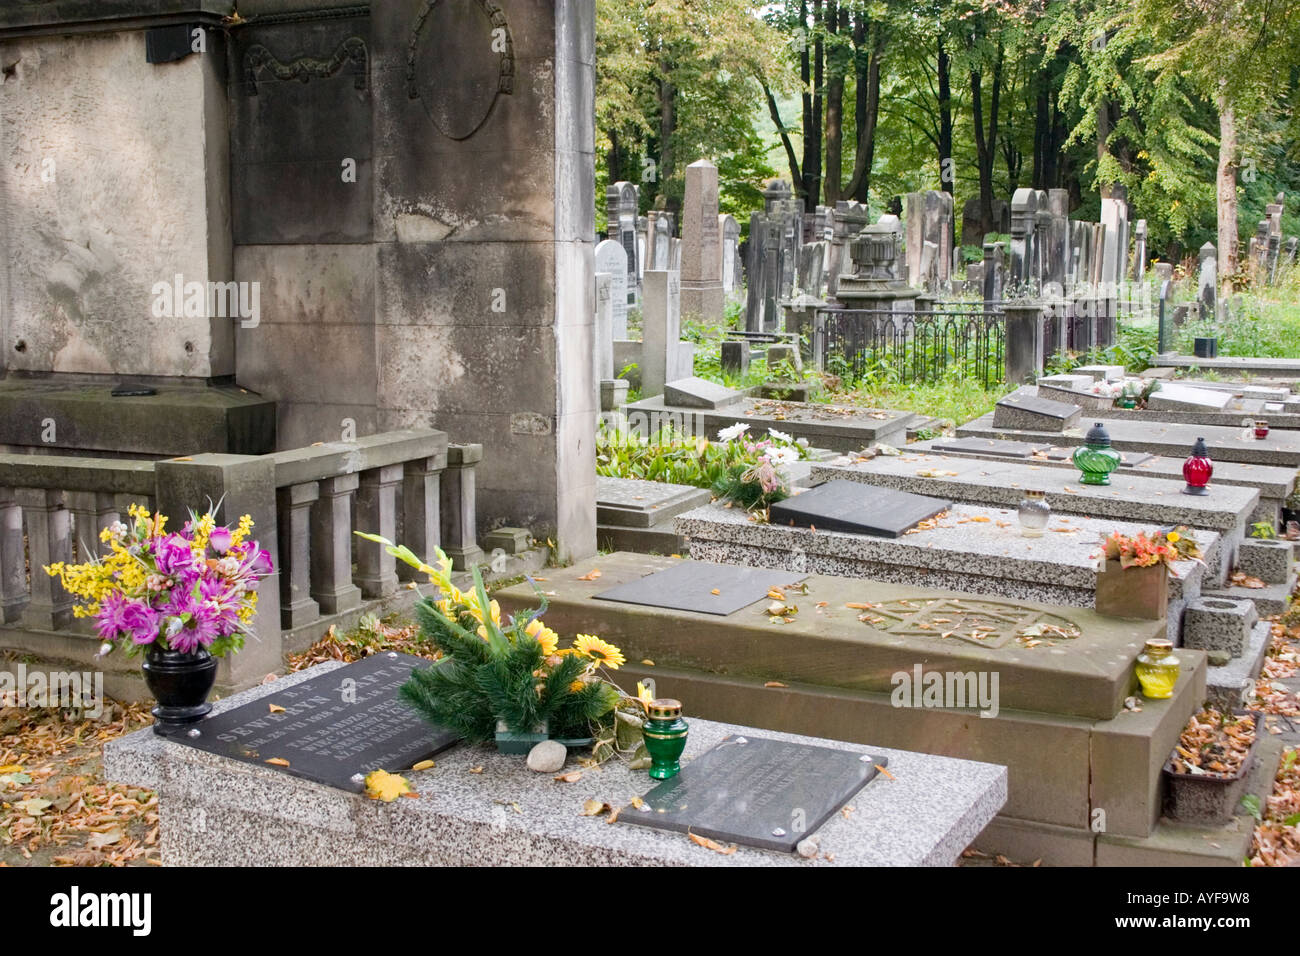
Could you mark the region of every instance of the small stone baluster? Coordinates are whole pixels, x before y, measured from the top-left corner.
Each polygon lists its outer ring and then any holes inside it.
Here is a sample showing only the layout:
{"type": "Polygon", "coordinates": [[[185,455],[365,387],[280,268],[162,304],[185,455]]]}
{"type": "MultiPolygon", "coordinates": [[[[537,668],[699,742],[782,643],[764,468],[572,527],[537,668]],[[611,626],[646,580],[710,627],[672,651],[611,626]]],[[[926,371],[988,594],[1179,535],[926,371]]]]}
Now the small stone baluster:
{"type": "Polygon", "coordinates": [[[118,519],[119,514],[114,494],[108,492],[67,492],[67,503],[73,517],[75,537],[73,551],[76,562],[85,562],[94,557],[109,553],[109,546],[100,540],[100,533],[118,519]]]}
{"type": "Polygon", "coordinates": [[[30,568],[31,598],[22,618],[24,626],[46,630],[58,630],[68,626],[72,620],[73,597],[65,590],[57,577],[50,577],[43,567],[56,562],[72,562],[73,558],[69,512],[66,507],[64,492],[41,489],[19,488],[16,492],[16,499],[26,516],[30,568]]]}
{"type": "Polygon", "coordinates": [[[4,623],[15,623],[20,620],[23,608],[28,602],[24,545],[22,511],[15,498],[13,489],[0,487],[0,620],[4,623]]]}
{"type": "Polygon", "coordinates": [[[319,500],[318,482],[307,482],[302,484],[277,489],[277,518],[281,565],[281,610],[282,628],[289,629],[308,624],[319,618],[319,606],[311,595],[311,516],[314,503],[319,500]]]}
{"type": "MultiPolygon", "coordinates": [[[[440,506],[441,474],[446,467],[447,459],[445,454],[408,462],[404,465],[400,542],[424,560],[431,561],[434,547],[441,545],[440,506]]],[[[398,579],[404,581],[424,581],[426,576],[403,562],[397,566],[398,579]]]]}
{"type": "MultiPolygon", "coordinates": [[[[397,538],[397,490],[403,479],[403,465],[397,464],[367,470],[361,474],[356,508],[358,530],[380,535],[391,541],[397,538]]],[[[363,596],[369,599],[385,597],[395,592],[397,587],[396,559],[382,545],[359,538],[355,543],[358,569],[357,582],[361,587],[363,596]]]]}
{"type": "Polygon", "coordinates": [[[312,507],[310,592],[323,614],[336,614],[360,606],[362,592],[352,582],[351,558],[352,552],[351,500],[359,485],[358,476],[354,473],[324,479],[319,482],[319,499],[312,507]]]}
{"type": "Polygon", "coordinates": [[[485,555],[476,542],[475,465],[482,460],[482,444],[467,444],[462,445],[449,445],[447,450],[448,462],[442,481],[442,510],[441,519],[443,550],[452,559],[454,570],[466,570],[483,562],[485,555]]]}

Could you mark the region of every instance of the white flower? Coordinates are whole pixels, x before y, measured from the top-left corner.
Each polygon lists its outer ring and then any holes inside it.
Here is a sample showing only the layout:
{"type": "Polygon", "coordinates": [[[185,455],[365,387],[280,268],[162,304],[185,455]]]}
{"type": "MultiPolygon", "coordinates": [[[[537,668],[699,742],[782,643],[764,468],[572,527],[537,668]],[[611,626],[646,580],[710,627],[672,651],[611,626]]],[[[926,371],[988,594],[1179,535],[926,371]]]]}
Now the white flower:
{"type": "Polygon", "coordinates": [[[719,431],[718,436],[718,440],[723,441],[729,441],[738,438],[748,430],[748,424],[740,423],[736,423],[719,431]]]}
{"type": "Polygon", "coordinates": [[[766,450],[765,457],[775,466],[781,467],[792,463],[798,460],[799,456],[797,451],[789,447],[773,447],[766,450]]]}
{"type": "Polygon", "coordinates": [[[772,440],[788,444],[792,443],[793,439],[791,435],[779,431],[775,429],[769,428],[768,433],[772,440]]]}

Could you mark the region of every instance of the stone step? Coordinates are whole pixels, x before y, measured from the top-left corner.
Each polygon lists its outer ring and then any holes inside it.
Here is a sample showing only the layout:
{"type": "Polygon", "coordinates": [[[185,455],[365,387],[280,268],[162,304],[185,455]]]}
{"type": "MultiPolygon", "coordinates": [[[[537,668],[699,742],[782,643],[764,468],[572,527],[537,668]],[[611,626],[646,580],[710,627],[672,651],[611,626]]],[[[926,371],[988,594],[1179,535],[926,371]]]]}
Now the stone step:
{"type": "Polygon", "coordinates": [[[1272,638],[1270,621],[1259,621],[1251,630],[1249,639],[1242,654],[1223,665],[1207,665],[1206,700],[1207,704],[1221,710],[1228,710],[1243,706],[1247,695],[1260,675],[1272,638]]]}

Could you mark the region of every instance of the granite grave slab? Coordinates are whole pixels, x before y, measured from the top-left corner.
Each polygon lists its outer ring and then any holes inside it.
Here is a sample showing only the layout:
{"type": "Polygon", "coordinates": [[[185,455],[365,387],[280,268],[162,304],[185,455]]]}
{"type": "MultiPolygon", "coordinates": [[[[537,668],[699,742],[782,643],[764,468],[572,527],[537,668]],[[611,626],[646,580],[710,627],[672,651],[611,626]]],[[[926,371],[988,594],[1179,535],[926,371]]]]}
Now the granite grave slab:
{"type": "Polygon", "coordinates": [[[638,479],[615,478],[598,475],[596,493],[597,520],[599,524],[636,528],[648,528],[668,520],[680,513],[708,502],[711,496],[707,490],[692,486],[638,479]]]}
{"type": "Polygon", "coordinates": [[[643,796],[643,804],[624,807],[619,819],[628,823],[694,834],[712,839],[792,853],[801,840],[813,834],[878,774],[888,758],[749,735],[730,735],[643,796]]]}
{"type": "MultiPolygon", "coordinates": [[[[674,520],[678,533],[687,539],[691,558],[903,584],[916,581],[926,586],[1014,600],[1024,600],[1064,606],[1093,607],[1102,537],[1115,530],[1128,535],[1152,529],[1147,525],[1066,515],[1051,520],[1044,537],[1023,538],[1014,511],[954,504],[945,513],[898,538],[871,537],[816,528],[789,527],[778,523],[758,524],[714,504],[685,513],[674,520]]],[[[1170,580],[1166,635],[1177,641],[1181,633],[1183,606],[1200,594],[1205,568],[1196,561],[1176,562],[1170,580]]],[[[1218,553],[1218,535],[1205,529],[1189,532],[1208,555],[1218,553]]],[[[960,640],[967,629],[956,623],[944,628],[960,640]]],[[[947,615],[955,622],[961,615],[947,615]]]]}
{"type": "Polygon", "coordinates": [[[594,595],[596,599],[625,603],[649,605],[715,615],[728,615],[763,599],[770,589],[797,583],[804,575],[788,571],[750,568],[699,561],[675,565],[594,595]]]}
{"type": "Polygon", "coordinates": [[[177,732],[172,738],[185,745],[235,760],[273,767],[279,772],[353,792],[363,791],[363,774],[378,769],[399,773],[447,748],[460,739],[453,732],[433,730],[397,693],[415,668],[432,665],[428,659],[388,651],[349,664],[342,669],[293,686],[272,686],[269,698],[210,715],[189,730],[177,732]],[[273,760],[287,761],[287,765],[269,763],[273,760]]]}
{"type": "Polygon", "coordinates": [[[666,425],[713,439],[721,429],[741,422],[750,426],[749,434],[760,439],[772,428],[798,439],[806,439],[812,447],[844,452],[855,451],[880,443],[896,447],[905,445],[907,429],[919,418],[914,412],[755,398],[749,398],[720,409],[706,409],[667,405],[662,395],[623,405],[621,409],[628,427],[648,434],[666,425]]]}
{"type": "MultiPolygon", "coordinates": [[[[1109,416],[1101,420],[1111,436],[1112,447],[1120,451],[1142,451],[1162,457],[1186,459],[1197,437],[1205,437],[1212,460],[1300,468],[1300,432],[1279,429],[1271,431],[1267,438],[1259,441],[1243,427],[1162,422],[1109,416]]],[[[957,428],[957,436],[999,438],[1026,441],[1050,441],[1056,444],[1078,445],[1083,441],[1083,429],[1077,433],[1055,434],[1044,428],[1033,429],[998,426],[993,413],[975,419],[957,428]]]]}
{"type": "Polygon", "coordinates": [[[770,506],[769,519],[772,524],[819,528],[823,530],[896,538],[923,521],[947,509],[951,502],[935,498],[850,481],[832,480],[770,506]]]}
{"type": "Polygon", "coordinates": [[[1058,432],[1078,426],[1081,416],[1081,409],[1076,405],[1042,398],[1022,392],[1016,392],[999,400],[994,411],[994,419],[998,427],[1039,431],[1058,432]]]}
{"type": "Polygon", "coordinates": [[[699,377],[690,377],[666,383],[664,387],[663,398],[666,406],[676,406],[692,408],[717,409],[732,405],[744,399],[745,394],[699,377]]]}
{"type": "MultiPolygon", "coordinates": [[[[761,737],[885,758],[896,779],[860,792],[852,815],[833,814],[818,832],[824,856],[812,861],[787,853],[743,846],[726,856],[696,845],[681,834],[581,815],[584,801],[645,791],[648,776],[613,760],[573,784],[557,785],[548,774],[529,772],[522,758],[462,744],[442,753],[435,768],[406,774],[420,798],[384,803],[166,741],[146,729],[106,744],[103,767],[107,778],[159,791],[162,861],[169,866],[416,866],[459,865],[606,866],[625,865],[772,866],[951,866],[1007,801],[1007,771],[993,764],[772,731],[762,732],[761,737]]],[[[684,766],[729,736],[755,736],[753,726],[714,722],[688,713],[691,726],[683,761],[684,766]]],[[[217,702],[214,709],[266,702],[270,694],[345,666],[331,661],[217,702]]]]}

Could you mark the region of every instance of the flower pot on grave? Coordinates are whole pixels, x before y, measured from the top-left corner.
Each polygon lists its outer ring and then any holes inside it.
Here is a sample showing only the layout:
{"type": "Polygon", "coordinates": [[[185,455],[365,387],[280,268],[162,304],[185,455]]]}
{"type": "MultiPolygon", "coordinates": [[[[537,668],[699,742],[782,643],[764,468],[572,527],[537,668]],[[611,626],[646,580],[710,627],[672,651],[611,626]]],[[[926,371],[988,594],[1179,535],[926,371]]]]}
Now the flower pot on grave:
{"type": "Polygon", "coordinates": [[[1123,568],[1118,559],[1108,559],[1096,579],[1095,611],[1102,615],[1120,618],[1157,620],[1165,618],[1168,604],[1168,570],[1162,562],[1148,567],[1123,568]]]}
{"type": "Polygon", "coordinates": [[[1250,716],[1254,719],[1256,730],[1255,740],[1237,773],[1229,776],[1212,773],[1194,774],[1175,772],[1172,754],[1162,771],[1165,788],[1163,815],[1180,822],[1211,825],[1222,825],[1231,821],[1246,790],[1255,761],[1260,740],[1261,714],[1256,712],[1234,711],[1237,716],[1250,716]]]}
{"type": "Polygon", "coordinates": [[[205,648],[189,653],[153,646],[149,648],[142,666],[145,682],[159,704],[151,710],[155,719],[154,732],[160,735],[167,735],[186,729],[207,715],[213,707],[206,699],[215,682],[218,663],[205,648]]]}
{"type": "Polygon", "coordinates": [[[499,753],[510,755],[522,755],[526,756],[537,743],[551,738],[544,723],[530,732],[518,732],[510,731],[504,721],[498,721],[495,733],[495,741],[499,753]]]}

